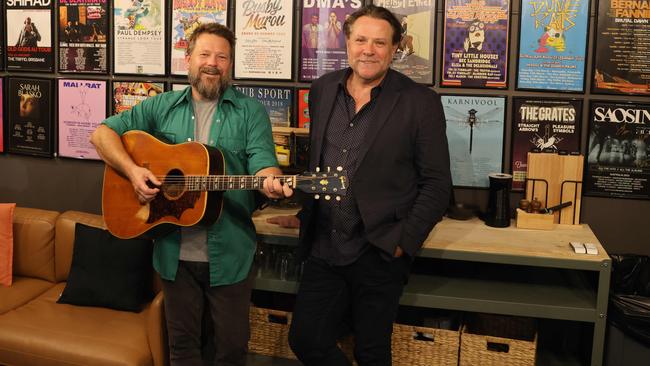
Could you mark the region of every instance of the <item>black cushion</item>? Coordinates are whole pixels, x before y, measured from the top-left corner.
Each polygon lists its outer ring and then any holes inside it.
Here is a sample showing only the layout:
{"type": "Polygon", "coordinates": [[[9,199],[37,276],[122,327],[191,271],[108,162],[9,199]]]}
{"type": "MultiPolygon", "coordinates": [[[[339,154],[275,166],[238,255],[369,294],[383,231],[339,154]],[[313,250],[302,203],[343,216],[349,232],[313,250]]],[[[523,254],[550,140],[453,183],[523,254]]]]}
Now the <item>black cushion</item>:
{"type": "Polygon", "coordinates": [[[150,240],[135,239],[123,240],[115,237],[107,231],[77,223],[75,227],[75,236],[72,263],[65,289],[57,302],[61,303],[85,306],[95,306],[128,311],[139,312],[142,308],[142,304],[152,299],[152,244],[150,240]]]}

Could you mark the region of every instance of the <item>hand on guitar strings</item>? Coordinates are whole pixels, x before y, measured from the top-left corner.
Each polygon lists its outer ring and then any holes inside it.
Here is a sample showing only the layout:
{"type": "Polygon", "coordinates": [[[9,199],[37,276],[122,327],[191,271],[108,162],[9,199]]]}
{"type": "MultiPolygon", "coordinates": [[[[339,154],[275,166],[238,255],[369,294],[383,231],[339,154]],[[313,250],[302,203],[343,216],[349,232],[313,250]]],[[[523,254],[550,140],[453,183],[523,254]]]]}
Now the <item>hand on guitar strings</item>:
{"type": "Polygon", "coordinates": [[[262,193],[266,195],[269,199],[280,199],[292,196],[293,190],[286,184],[277,178],[273,174],[269,174],[266,178],[263,183],[262,193]]]}
{"type": "Polygon", "coordinates": [[[153,200],[160,190],[158,187],[162,184],[151,171],[143,167],[135,166],[130,172],[129,176],[136,195],[141,204],[145,204],[153,200]]]}

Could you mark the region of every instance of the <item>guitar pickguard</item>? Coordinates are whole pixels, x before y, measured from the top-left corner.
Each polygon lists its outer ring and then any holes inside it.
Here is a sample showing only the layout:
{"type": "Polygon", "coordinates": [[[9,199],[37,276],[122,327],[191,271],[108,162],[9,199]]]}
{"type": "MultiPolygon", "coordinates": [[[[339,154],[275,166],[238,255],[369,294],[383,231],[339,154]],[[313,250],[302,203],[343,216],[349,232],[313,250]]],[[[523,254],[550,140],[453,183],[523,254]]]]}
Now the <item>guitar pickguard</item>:
{"type": "Polygon", "coordinates": [[[201,192],[197,191],[187,191],[178,198],[174,200],[170,200],[162,193],[158,194],[149,204],[149,216],[147,220],[147,224],[153,224],[155,223],[164,217],[171,216],[179,220],[184,211],[194,207],[200,196],[201,192]]]}

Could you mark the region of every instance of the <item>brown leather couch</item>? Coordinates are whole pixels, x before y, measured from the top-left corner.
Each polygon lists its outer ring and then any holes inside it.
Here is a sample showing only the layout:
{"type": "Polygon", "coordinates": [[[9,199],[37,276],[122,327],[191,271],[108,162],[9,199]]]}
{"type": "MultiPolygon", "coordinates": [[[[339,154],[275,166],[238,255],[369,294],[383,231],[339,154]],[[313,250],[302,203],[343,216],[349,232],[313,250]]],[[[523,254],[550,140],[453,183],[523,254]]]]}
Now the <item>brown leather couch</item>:
{"type": "Polygon", "coordinates": [[[74,241],[75,223],[79,222],[94,227],[104,227],[102,217],[82,212],[69,211],[62,214],[52,211],[17,207],[14,216],[14,255],[13,266],[14,282],[11,287],[0,287],[0,365],[36,365],[40,366],[59,365],[167,365],[166,337],[164,331],[163,301],[156,277],[153,283],[158,295],[139,313],[119,311],[104,308],[75,306],[55,303],[65,287],[71,264],[74,241]]]}

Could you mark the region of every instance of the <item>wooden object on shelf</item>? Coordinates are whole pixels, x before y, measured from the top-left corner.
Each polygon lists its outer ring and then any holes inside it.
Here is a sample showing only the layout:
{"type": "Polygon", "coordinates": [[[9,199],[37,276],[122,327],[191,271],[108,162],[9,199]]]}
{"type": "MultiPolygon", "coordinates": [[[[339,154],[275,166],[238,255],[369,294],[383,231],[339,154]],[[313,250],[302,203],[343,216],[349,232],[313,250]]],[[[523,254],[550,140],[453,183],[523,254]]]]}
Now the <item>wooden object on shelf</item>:
{"type": "Polygon", "coordinates": [[[572,205],[553,213],[555,223],[577,225],[580,221],[581,197],[584,156],[580,155],[559,155],[555,153],[528,153],[526,197],[530,202],[534,197],[541,201],[543,208],[554,206],[564,202],[572,201],[572,205]],[[536,181],[532,179],[545,180],[548,184],[548,196],[546,196],[547,184],[542,181],[536,181]],[[569,183],[572,181],[581,183],[569,183]]]}
{"type": "Polygon", "coordinates": [[[534,213],[528,213],[518,208],[516,210],[516,227],[522,229],[528,229],[551,230],[554,228],[554,215],[550,214],[534,213]]]}
{"type": "Polygon", "coordinates": [[[297,135],[309,135],[309,129],[307,128],[284,127],[282,127],[274,126],[272,129],[273,132],[281,133],[285,134],[289,134],[293,133],[297,135]]]}

